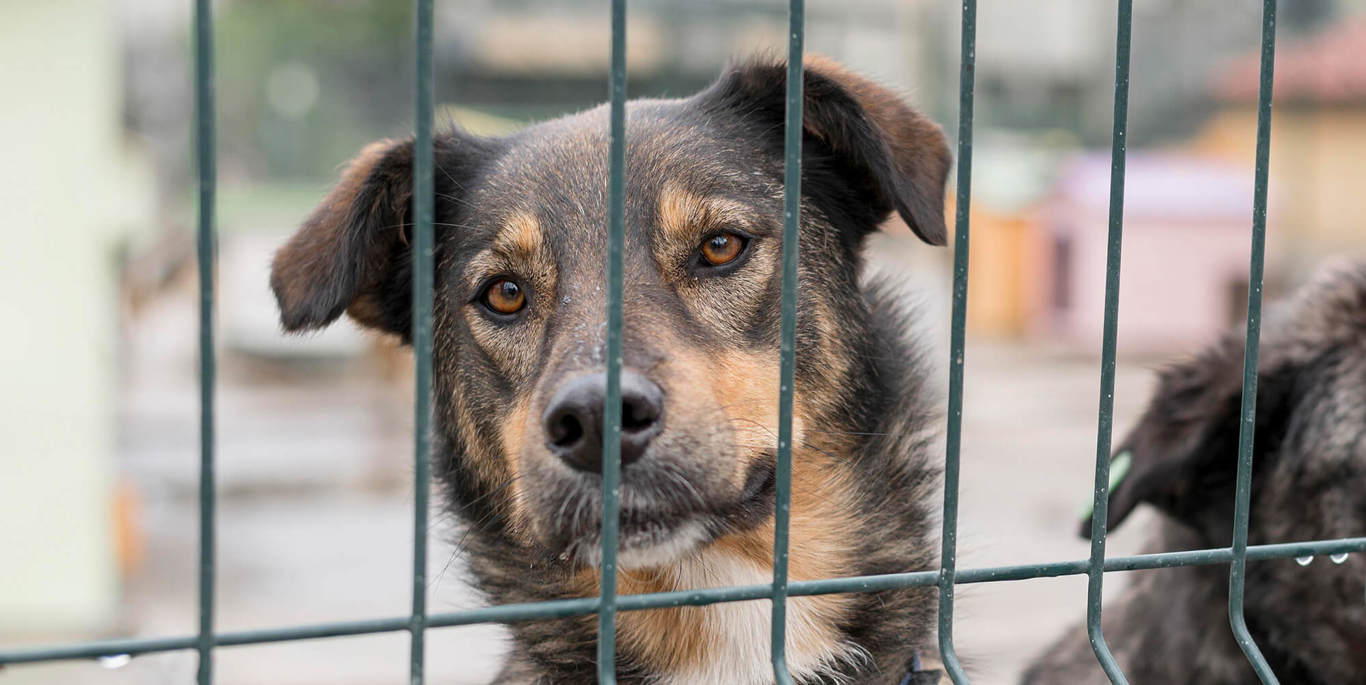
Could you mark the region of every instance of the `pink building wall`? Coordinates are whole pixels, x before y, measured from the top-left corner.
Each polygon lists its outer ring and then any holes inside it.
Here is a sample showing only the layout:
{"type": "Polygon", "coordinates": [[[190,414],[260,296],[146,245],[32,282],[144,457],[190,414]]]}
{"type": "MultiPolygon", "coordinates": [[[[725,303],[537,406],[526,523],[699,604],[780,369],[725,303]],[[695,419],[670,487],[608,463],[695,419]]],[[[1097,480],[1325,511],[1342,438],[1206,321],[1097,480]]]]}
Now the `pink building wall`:
{"type": "MultiPolygon", "coordinates": [[[[1123,353],[1162,354],[1197,348],[1242,318],[1249,258],[1252,194],[1252,171],[1183,156],[1134,154],[1127,165],[1124,233],[1120,291],[1118,346],[1123,353]]],[[[1109,156],[1084,156],[1067,165],[1044,212],[1044,279],[1031,333],[1070,348],[1099,351],[1102,339],[1108,220],[1109,156]],[[1055,248],[1058,242],[1070,243],[1071,248],[1055,248]]]]}

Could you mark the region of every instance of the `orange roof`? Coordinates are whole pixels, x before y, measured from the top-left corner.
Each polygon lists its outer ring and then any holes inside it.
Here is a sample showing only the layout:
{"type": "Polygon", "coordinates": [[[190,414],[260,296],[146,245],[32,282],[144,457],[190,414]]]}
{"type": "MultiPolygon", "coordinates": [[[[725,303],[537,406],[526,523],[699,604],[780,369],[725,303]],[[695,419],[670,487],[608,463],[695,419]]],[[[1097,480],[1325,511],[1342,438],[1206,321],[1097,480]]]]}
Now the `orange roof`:
{"type": "MultiPolygon", "coordinates": [[[[1283,41],[1277,46],[1274,95],[1278,99],[1323,102],[1366,101],[1366,17],[1357,16],[1337,23],[1321,31],[1294,41],[1283,41]]],[[[1260,80],[1259,51],[1235,59],[1215,75],[1212,91],[1219,99],[1231,101],[1254,100],[1257,96],[1260,80]]]]}

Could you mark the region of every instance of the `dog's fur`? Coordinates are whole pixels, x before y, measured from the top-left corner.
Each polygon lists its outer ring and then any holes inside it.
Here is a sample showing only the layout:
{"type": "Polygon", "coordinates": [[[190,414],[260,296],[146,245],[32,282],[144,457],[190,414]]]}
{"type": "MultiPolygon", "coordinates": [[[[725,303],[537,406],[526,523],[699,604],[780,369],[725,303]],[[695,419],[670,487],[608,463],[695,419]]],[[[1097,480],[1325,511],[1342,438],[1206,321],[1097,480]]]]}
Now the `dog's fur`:
{"type": "MultiPolygon", "coordinates": [[[[779,396],[779,308],[785,64],[757,60],[730,68],[711,87],[687,99],[633,101],[627,106],[624,370],[658,385],[664,395],[663,427],[640,459],[623,467],[620,592],[631,594],[771,581],[773,480],[779,396]],[[719,231],[749,238],[744,254],[725,268],[698,263],[700,245],[719,231]]],[[[601,107],[492,140],[453,130],[436,137],[435,468],[450,507],[470,528],[465,543],[479,587],[497,604],[593,596],[598,588],[599,475],[569,468],[550,451],[541,418],[559,389],[603,369],[609,112],[601,107]],[[527,298],[524,310],[498,316],[481,303],[483,288],[495,278],[515,278],[527,298]]],[[[894,211],[927,243],[944,244],[943,194],[950,156],[941,130],[886,90],[826,59],[812,58],[806,67],[790,574],[795,579],[927,570],[935,563],[929,506],[937,473],[927,460],[934,414],[920,354],[904,339],[911,323],[884,289],[860,283],[862,242],[894,211]]],[[[382,142],[367,147],[274,261],[272,280],[286,330],[324,328],[344,312],[365,325],[409,339],[412,142],[382,142]]],[[[909,589],[790,599],[787,654],[795,678],[802,683],[899,683],[917,650],[930,650],[933,591],[909,589]]],[[[771,683],[767,601],[619,613],[619,681],[626,683],[771,683]]],[[[595,666],[596,617],[512,624],[515,646],[499,683],[590,683],[595,666]]]]}
{"type": "MultiPolygon", "coordinates": [[[[1278,310],[1270,311],[1263,330],[1259,368],[1249,542],[1259,544],[1366,535],[1366,263],[1331,269],[1278,310]]],[[[1240,392],[1244,352],[1243,331],[1234,331],[1192,360],[1163,372],[1155,395],[1135,429],[1115,452],[1131,452],[1132,470],[1111,494],[1108,525],[1117,526],[1141,502],[1152,504],[1165,514],[1149,551],[1223,547],[1230,544],[1239,434],[1240,392]]],[[[1143,572],[1118,600],[1105,606],[1103,628],[1113,655],[1132,682],[1201,685],[1251,685],[1259,682],[1232,636],[1227,615],[1228,566],[1216,565],[1143,572]]],[[[1340,565],[1323,558],[1306,568],[1287,560],[1248,562],[1244,610],[1251,633],[1281,682],[1308,685],[1360,682],[1366,673],[1366,603],[1362,602],[1366,560],[1356,554],[1340,565]]],[[[1023,675],[1026,685],[1068,685],[1106,682],[1080,625],[1044,653],[1023,675]]]]}

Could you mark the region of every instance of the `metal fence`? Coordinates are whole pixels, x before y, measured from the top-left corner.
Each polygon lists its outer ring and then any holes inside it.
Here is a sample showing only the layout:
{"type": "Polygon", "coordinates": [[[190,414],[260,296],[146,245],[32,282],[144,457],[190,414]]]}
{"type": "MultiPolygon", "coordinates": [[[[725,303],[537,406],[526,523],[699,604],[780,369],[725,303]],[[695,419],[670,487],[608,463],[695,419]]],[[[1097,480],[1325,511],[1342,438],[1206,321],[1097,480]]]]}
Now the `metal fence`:
{"type": "Polygon", "coordinates": [[[958,570],[955,566],[967,289],[975,59],[976,1],[963,0],[961,18],[960,105],[942,548],[940,570],[789,582],[787,564],[801,164],[804,1],[790,0],[786,111],[780,395],[773,580],[771,584],[618,596],[616,583],[619,495],[620,376],[625,134],[625,0],[611,0],[610,137],[607,376],[603,481],[602,567],[600,596],[430,614],[426,608],[426,583],[433,288],[433,0],[416,0],[416,127],[414,168],[413,345],[416,363],[414,546],[411,613],[407,616],[227,633],[214,633],[215,543],[213,289],[215,194],[215,124],[211,0],[195,0],[194,29],[200,319],[201,430],[200,459],[199,631],[190,636],[102,641],[0,652],[0,664],[107,657],[189,649],[198,651],[198,685],[212,683],[214,649],[219,647],[401,631],[411,633],[411,683],[423,683],[424,639],[429,628],[598,614],[598,682],[614,683],[616,612],[768,599],[772,604],[772,662],[776,683],[791,685],[784,654],[786,598],[936,585],[939,599],[938,642],[944,667],[955,684],[968,683],[953,644],[954,596],[956,585],[1087,574],[1087,629],[1096,657],[1113,683],[1128,683],[1110,653],[1101,630],[1102,584],[1106,572],[1229,563],[1229,620],[1237,641],[1263,683],[1277,683],[1248,630],[1242,613],[1246,562],[1366,551],[1366,537],[1252,546],[1247,545],[1262,291],[1271,108],[1277,1],[1264,0],[1246,340],[1235,509],[1230,547],[1107,558],[1105,552],[1123,209],[1132,0],[1118,0],[1110,202],[1102,355],[1090,557],[1084,560],[958,570]]]}

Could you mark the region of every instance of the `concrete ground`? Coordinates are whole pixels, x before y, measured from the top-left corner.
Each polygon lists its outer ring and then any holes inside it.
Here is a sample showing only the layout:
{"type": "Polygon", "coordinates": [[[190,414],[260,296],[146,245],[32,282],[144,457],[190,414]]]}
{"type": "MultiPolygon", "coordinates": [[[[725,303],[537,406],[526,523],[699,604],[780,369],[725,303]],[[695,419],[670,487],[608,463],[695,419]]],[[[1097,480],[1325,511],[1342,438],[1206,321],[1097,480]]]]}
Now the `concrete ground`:
{"type": "MultiPolygon", "coordinates": [[[[218,630],[222,631],[404,615],[409,608],[411,549],[411,397],[405,385],[382,382],[396,371],[361,359],[343,357],[304,364],[248,358],[229,349],[221,354],[219,398],[218,630]]],[[[960,568],[1085,558],[1089,545],[1075,536],[1081,510],[1090,495],[1095,452],[1099,362],[1026,346],[978,341],[967,349],[960,516],[960,568]]],[[[191,298],[160,301],[130,326],[125,355],[119,469],[139,497],[140,557],[126,582],[117,620],[101,637],[187,635],[195,628],[197,395],[191,298]]],[[[1085,579],[1078,577],[965,586],[959,592],[955,642],[978,683],[1011,683],[1029,657],[1085,614],[1085,579]]],[[[406,682],[408,649],[406,633],[220,649],[215,663],[220,685],[397,685],[406,682]]],[[[193,653],[142,656],[115,671],[90,662],[23,666],[0,672],[0,685],[97,684],[182,685],[193,680],[193,653]]],[[[428,682],[445,685],[484,683],[492,677],[506,647],[503,629],[483,626],[428,632],[428,682]]],[[[478,606],[452,542],[460,535],[453,522],[438,519],[432,536],[428,608],[437,612],[478,606]]],[[[1150,388],[1151,374],[1140,364],[1120,363],[1115,397],[1117,438],[1127,429],[1150,388]]],[[[1143,536],[1140,516],[1111,538],[1111,554],[1133,553],[1143,536]]],[[[1107,576],[1107,593],[1123,585],[1123,575],[1107,576]]],[[[34,642],[97,636],[33,636],[34,642]]]]}

